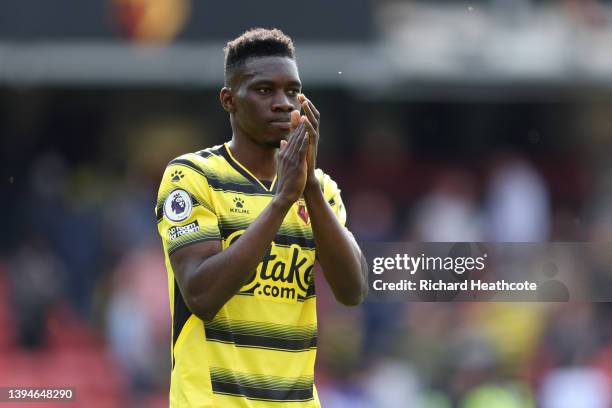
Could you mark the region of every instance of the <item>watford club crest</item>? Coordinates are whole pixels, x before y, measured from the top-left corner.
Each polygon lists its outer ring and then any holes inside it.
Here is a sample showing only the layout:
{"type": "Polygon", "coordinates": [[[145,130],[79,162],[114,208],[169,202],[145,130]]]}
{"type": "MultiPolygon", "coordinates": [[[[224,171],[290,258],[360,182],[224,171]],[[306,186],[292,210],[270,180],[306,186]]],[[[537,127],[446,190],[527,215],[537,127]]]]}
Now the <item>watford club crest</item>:
{"type": "Polygon", "coordinates": [[[299,199],[297,203],[297,213],[302,220],[303,220],[305,224],[309,224],[309,216],[308,214],[306,205],[304,200],[303,199],[299,199]]]}

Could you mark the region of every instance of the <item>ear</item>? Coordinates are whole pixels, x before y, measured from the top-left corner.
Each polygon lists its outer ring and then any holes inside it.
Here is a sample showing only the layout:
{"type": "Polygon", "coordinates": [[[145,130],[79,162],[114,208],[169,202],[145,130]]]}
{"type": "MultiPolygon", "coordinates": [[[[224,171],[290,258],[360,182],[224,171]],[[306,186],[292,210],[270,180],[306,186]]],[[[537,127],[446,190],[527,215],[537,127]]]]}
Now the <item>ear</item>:
{"type": "Polygon", "coordinates": [[[228,112],[228,113],[232,113],[235,111],[235,107],[233,99],[233,93],[231,89],[227,87],[223,87],[220,92],[219,99],[220,97],[220,102],[224,110],[228,112]]]}

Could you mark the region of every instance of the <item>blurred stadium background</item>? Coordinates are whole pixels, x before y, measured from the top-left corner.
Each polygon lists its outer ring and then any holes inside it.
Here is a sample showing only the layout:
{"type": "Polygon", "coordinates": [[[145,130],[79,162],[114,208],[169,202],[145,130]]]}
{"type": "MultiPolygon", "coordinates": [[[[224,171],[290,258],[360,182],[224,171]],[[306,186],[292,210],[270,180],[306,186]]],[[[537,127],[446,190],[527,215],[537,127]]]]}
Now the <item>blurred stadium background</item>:
{"type": "MultiPolygon", "coordinates": [[[[222,82],[224,42],[253,26],[278,26],[294,38],[305,92],[323,113],[320,164],[342,187],[351,229],[361,241],[612,241],[612,3],[584,0],[546,1],[524,0],[434,1],[312,0],[306,3],[184,0],[124,0],[68,1],[4,0],[0,6],[0,107],[2,214],[8,233],[0,235],[0,386],[74,386],[79,407],[167,407],[170,325],[165,268],[153,212],[157,186],[166,163],[176,155],[229,140],[230,126],[217,98],[222,82]]],[[[367,303],[356,310],[337,306],[325,285],[319,284],[319,350],[317,382],[324,408],[612,408],[612,306],[607,303],[367,303]]],[[[612,251],[604,251],[583,268],[611,271],[612,251]]]]}

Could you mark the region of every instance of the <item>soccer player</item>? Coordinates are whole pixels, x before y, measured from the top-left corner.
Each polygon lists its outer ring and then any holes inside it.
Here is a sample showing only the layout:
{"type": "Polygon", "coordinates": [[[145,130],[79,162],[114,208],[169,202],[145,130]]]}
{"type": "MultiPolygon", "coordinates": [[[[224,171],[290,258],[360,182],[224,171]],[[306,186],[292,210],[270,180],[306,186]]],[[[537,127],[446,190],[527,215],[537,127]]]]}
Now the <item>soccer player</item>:
{"type": "Polygon", "coordinates": [[[359,305],[367,291],[366,268],[359,248],[350,232],[344,226],[346,214],[337,185],[330,177],[315,167],[320,118],[318,110],[302,93],[292,40],[279,30],[253,29],[228,43],[225,49],[225,84],[220,93],[220,102],[229,115],[233,135],[228,143],[177,157],[168,164],[158,193],[157,218],[166,258],[173,324],[172,363],[170,401],[171,407],[264,407],[291,408],[320,406],[313,380],[317,334],[316,306],[313,267],[316,258],[337,300],[346,305],[359,305]]]}

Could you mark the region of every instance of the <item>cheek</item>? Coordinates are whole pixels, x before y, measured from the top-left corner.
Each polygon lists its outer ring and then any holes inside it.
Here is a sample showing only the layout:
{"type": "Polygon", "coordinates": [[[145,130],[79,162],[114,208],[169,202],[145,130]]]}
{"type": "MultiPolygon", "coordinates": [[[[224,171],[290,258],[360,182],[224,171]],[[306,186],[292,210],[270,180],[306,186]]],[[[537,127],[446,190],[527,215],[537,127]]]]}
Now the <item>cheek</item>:
{"type": "Polygon", "coordinates": [[[236,107],[237,111],[241,111],[245,114],[252,114],[257,108],[257,101],[255,101],[253,97],[247,95],[236,99],[236,107]]]}
{"type": "Polygon", "coordinates": [[[245,119],[250,123],[259,123],[263,122],[266,114],[266,109],[263,103],[259,102],[252,101],[245,105],[244,112],[246,116],[245,119]]]}

